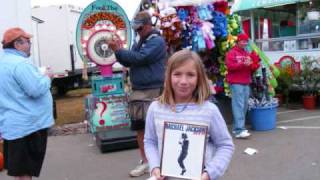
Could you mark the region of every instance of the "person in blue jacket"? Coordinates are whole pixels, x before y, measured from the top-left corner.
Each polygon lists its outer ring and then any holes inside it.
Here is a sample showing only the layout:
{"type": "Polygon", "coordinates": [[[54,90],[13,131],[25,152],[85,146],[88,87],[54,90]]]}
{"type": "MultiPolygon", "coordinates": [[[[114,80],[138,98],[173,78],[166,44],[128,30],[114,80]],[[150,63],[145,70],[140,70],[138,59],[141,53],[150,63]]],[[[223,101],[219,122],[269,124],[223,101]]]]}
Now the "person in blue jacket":
{"type": "Polygon", "coordinates": [[[20,28],[11,28],[4,32],[2,43],[4,49],[0,54],[0,131],[1,135],[4,140],[4,160],[5,167],[9,176],[14,176],[16,180],[31,180],[32,176],[39,177],[46,150],[47,140],[47,129],[54,124],[53,115],[52,95],[50,91],[51,83],[50,77],[53,76],[48,72],[40,73],[39,69],[34,66],[30,58],[29,59],[31,44],[30,40],[32,36],[20,28]]]}
{"type": "Polygon", "coordinates": [[[165,62],[167,57],[166,44],[164,39],[160,34],[160,32],[153,28],[150,14],[146,11],[140,11],[135,17],[132,23],[132,28],[137,34],[137,40],[132,47],[131,50],[127,50],[120,47],[120,44],[115,40],[107,42],[110,48],[114,51],[117,61],[124,66],[130,68],[130,73],[129,75],[132,88],[132,92],[129,98],[129,105],[131,120],[131,129],[137,131],[137,139],[142,160],[138,166],[129,173],[132,177],[140,176],[148,172],[148,162],[144,150],[143,137],[144,139],[145,116],[148,108],[153,99],[159,96],[163,87],[165,67],[165,62]]]}

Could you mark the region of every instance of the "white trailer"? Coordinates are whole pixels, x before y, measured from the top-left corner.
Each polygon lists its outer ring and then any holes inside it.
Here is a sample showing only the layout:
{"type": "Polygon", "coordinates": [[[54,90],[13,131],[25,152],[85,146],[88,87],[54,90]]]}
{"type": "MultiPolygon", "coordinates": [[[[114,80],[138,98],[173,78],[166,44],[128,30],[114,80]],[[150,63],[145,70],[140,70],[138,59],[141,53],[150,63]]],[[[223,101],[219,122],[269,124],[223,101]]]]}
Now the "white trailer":
{"type": "Polygon", "coordinates": [[[244,31],[251,36],[251,37],[269,58],[271,64],[278,62],[282,59],[287,58],[293,59],[296,61],[300,61],[303,56],[310,56],[316,58],[320,58],[320,17],[310,18],[309,13],[317,10],[320,5],[320,0],[279,0],[275,1],[257,0],[249,0],[243,1],[237,0],[232,9],[242,16],[243,27],[244,31]],[[312,1],[314,5],[310,5],[312,1]]]}
{"type": "MultiPolygon", "coordinates": [[[[32,15],[44,21],[43,23],[37,25],[36,30],[38,35],[39,59],[36,63],[39,67],[45,66],[46,67],[50,67],[54,74],[54,78],[52,82],[53,89],[61,95],[67,92],[68,90],[84,86],[86,83],[82,79],[82,73],[84,65],[83,62],[76,49],[76,27],[82,8],[71,5],[57,5],[59,6],[38,7],[32,8],[32,15]]],[[[97,69],[90,63],[88,69],[88,74],[95,73],[97,69]]]]}
{"type": "Polygon", "coordinates": [[[0,29],[1,39],[2,41],[2,36],[5,30],[12,27],[18,27],[22,28],[29,33],[32,32],[31,19],[31,5],[30,0],[25,0],[23,1],[19,0],[12,0],[8,1],[3,1],[1,2],[0,11],[0,29]]]}
{"type": "Polygon", "coordinates": [[[37,35],[33,30],[33,25],[36,26],[39,22],[34,19],[31,18],[31,1],[29,0],[12,0],[8,1],[3,1],[1,2],[0,11],[0,38],[2,42],[3,33],[8,29],[14,27],[19,27],[23,29],[27,32],[33,34],[34,36],[32,39],[32,52],[31,54],[32,58],[30,58],[34,61],[38,59],[37,42],[36,37],[37,39],[37,35]]]}

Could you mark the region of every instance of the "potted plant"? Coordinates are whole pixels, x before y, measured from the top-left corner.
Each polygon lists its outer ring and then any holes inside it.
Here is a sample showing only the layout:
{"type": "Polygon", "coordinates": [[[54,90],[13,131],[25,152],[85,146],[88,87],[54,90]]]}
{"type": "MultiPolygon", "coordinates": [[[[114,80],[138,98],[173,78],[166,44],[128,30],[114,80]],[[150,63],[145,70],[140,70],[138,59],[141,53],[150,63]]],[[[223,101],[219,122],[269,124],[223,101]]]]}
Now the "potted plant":
{"type": "Polygon", "coordinates": [[[291,65],[286,65],[288,66],[281,67],[279,68],[280,74],[277,79],[278,83],[278,85],[275,90],[276,90],[276,96],[278,97],[279,105],[281,104],[282,100],[284,100],[286,105],[286,107],[288,107],[289,99],[289,90],[291,89],[294,82],[296,76],[296,72],[289,66],[291,65]],[[281,99],[282,98],[284,99],[281,99]]]}
{"type": "Polygon", "coordinates": [[[318,85],[320,81],[320,59],[317,59],[310,56],[303,56],[300,62],[301,62],[302,68],[301,72],[299,76],[299,84],[298,84],[302,89],[304,93],[303,94],[303,104],[305,109],[315,109],[316,105],[316,101],[318,89],[318,85]]]}

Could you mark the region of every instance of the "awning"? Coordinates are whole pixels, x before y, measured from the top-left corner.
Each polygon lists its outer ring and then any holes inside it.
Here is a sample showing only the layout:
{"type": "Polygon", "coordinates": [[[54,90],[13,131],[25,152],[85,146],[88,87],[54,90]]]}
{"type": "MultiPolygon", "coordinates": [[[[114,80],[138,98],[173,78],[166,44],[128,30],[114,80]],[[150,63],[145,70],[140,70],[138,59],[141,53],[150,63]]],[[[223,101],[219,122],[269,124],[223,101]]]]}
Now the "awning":
{"type": "Polygon", "coordinates": [[[309,0],[237,0],[233,6],[232,7],[232,12],[254,9],[259,8],[268,8],[272,7],[281,6],[289,4],[294,4],[298,2],[305,2],[309,0]]]}

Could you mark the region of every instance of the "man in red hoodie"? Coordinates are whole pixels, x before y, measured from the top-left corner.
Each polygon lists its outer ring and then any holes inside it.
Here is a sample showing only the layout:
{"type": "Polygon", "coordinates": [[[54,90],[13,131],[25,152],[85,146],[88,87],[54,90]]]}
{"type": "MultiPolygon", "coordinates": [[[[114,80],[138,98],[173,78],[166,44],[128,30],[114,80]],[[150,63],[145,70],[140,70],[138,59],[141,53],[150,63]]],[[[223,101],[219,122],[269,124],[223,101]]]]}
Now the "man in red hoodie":
{"type": "Polygon", "coordinates": [[[233,123],[233,133],[235,136],[235,138],[246,138],[250,136],[250,133],[245,128],[245,119],[248,106],[248,102],[250,91],[250,87],[252,70],[251,66],[252,64],[252,60],[250,57],[250,53],[245,49],[248,44],[248,36],[245,34],[239,34],[238,37],[237,45],[230,50],[226,55],[226,63],[228,74],[227,72],[226,79],[230,86],[232,97],[232,111],[234,120],[233,123]]]}

